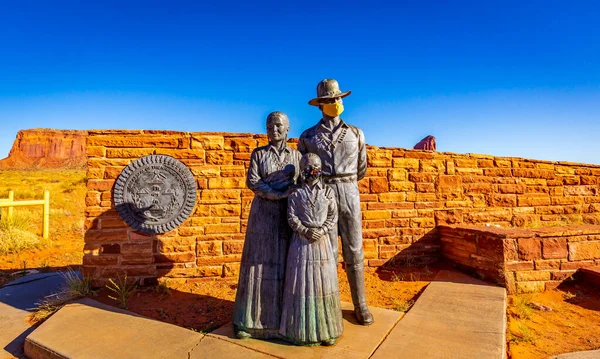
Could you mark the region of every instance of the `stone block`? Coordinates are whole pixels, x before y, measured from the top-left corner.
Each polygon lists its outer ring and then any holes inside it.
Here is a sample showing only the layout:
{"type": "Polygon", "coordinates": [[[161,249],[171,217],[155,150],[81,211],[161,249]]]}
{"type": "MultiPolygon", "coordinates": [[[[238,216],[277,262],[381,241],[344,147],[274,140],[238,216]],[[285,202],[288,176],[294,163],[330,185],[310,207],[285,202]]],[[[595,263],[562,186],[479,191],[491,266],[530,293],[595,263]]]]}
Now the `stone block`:
{"type": "Polygon", "coordinates": [[[577,261],[587,260],[594,259],[600,259],[600,241],[587,241],[583,242],[572,242],[568,243],[568,257],[570,262],[577,261]]]}
{"type": "Polygon", "coordinates": [[[428,193],[432,193],[435,192],[435,188],[433,183],[416,183],[416,192],[428,193]]]}
{"type": "Polygon", "coordinates": [[[368,167],[382,167],[386,168],[392,166],[392,150],[377,150],[375,151],[367,151],[367,161],[368,167]]]}
{"type": "Polygon", "coordinates": [[[419,161],[418,159],[410,158],[393,158],[393,167],[398,168],[405,168],[413,170],[418,170],[419,168],[419,161]]]}
{"type": "Polygon", "coordinates": [[[516,285],[516,289],[517,293],[532,293],[541,292],[545,290],[545,282],[541,281],[531,281],[527,282],[517,282],[516,285]]]}
{"type": "Polygon", "coordinates": [[[488,206],[493,207],[516,207],[517,205],[517,198],[516,194],[498,194],[494,193],[489,196],[488,206]]]}
{"type": "Polygon", "coordinates": [[[561,270],[576,270],[582,268],[590,267],[595,265],[595,261],[593,260],[582,260],[584,261],[566,262],[561,262],[561,270]]]}
{"type": "Polygon", "coordinates": [[[387,178],[383,177],[377,177],[375,178],[370,178],[370,192],[373,193],[384,193],[389,191],[389,187],[387,178]]]}
{"type": "Polygon", "coordinates": [[[599,193],[598,186],[593,185],[591,186],[586,186],[583,185],[579,186],[565,186],[564,189],[565,196],[597,196],[599,193]]]}
{"type": "Polygon", "coordinates": [[[87,146],[98,146],[124,148],[177,148],[180,143],[178,136],[146,136],[142,135],[126,136],[104,135],[97,135],[95,136],[89,136],[87,142],[87,146]]]}
{"type": "Polygon", "coordinates": [[[121,244],[121,264],[149,264],[153,263],[153,246],[152,242],[130,242],[121,244]]]}
{"type": "Polygon", "coordinates": [[[505,270],[514,271],[523,271],[534,270],[534,262],[532,261],[525,261],[523,262],[511,262],[505,263],[505,270]]]}
{"type": "Polygon", "coordinates": [[[530,261],[540,259],[542,259],[541,254],[541,242],[539,238],[520,238],[517,240],[518,248],[518,252],[520,260],[525,261],[530,261]]]}
{"type": "Polygon", "coordinates": [[[538,169],[524,168],[513,168],[513,176],[516,177],[532,178],[543,179],[552,179],[556,177],[555,171],[550,170],[538,169]]]}
{"type": "Polygon", "coordinates": [[[214,256],[219,256],[223,255],[223,241],[197,241],[197,257],[214,256]]]}
{"type": "Polygon", "coordinates": [[[111,190],[113,186],[115,181],[113,180],[97,179],[89,179],[87,182],[87,187],[88,191],[109,191],[111,190]]]}
{"type": "Polygon", "coordinates": [[[459,224],[463,222],[463,210],[459,209],[450,209],[452,210],[435,211],[435,220],[437,225],[446,225],[459,224]]]}
{"type": "Polygon", "coordinates": [[[238,223],[233,223],[229,224],[207,224],[205,227],[205,233],[207,234],[228,233],[239,233],[240,231],[240,224],[238,223]]]}
{"type": "Polygon", "coordinates": [[[446,171],[446,163],[444,160],[440,159],[422,159],[420,162],[420,171],[425,172],[441,173],[445,173],[446,171]]]}
{"type": "Polygon", "coordinates": [[[553,259],[551,260],[536,260],[534,261],[535,265],[535,270],[543,270],[560,269],[561,260],[559,259],[553,259]]]}
{"type": "Polygon", "coordinates": [[[499,184],[498,186],[498,190],[500,193],[507,194],[524,194],[526,191],[526,187],[525,185],[515,184],[499,184]]]}
{"type": "Polygon", "coordinates": [[[512,177],[512,172],[510,168],[487,168],[485,169],[484,170],[484,175],[492,177],[512,177]]]}
{"type": "Polygon", "coordinates": [[[227,255],[230,254],[241,254],[243,250],[244,243],[243,239],[242,241],[227,241],[223,242],[223,254],[227,255]]]}
{"type": "Polygon", "coordinates": [[[388,169],[387,173],[389,181],[407,181],[408,175],[408,173],[406,169],[402,168],[394,168],[392,169],[388,169]]]}
{"type": "Polygon", "coordinates": [[[223,276],[226,277],[238,277],[239,275],[240,267],[240,263],[227,263],[223,265],[223,276]]]}
{"type": "Polygon", "coordinates": [[[106,153],[106,148],[102,146],[87,146],[86,151],[87,156],[90,157],[105,157],[106,153]]]}
{"type": "Polygon", "coordinates": [[[224,140],[223,136],[217,135],[191,135],[191,143],[192,149],[217,150],[224,150],[224,140]]]}
{"type": "Polygon", "coordinates": [[[206,151],[205,156],[206,154],[206,163],[210,165],[233,165],[233,153],[229,152],[221,151],[206,151]]]}
{"type": "Polygon", "coordinates": [[[362,212],[363,218],[364,220],[383,219],[390,219],[392,216],[392,212],[388,210],[384,210],[372,211],[368,210],[362,212]]]}
{"type": "Polygon", "coordinates": [[[84,254],[83,258],[83,262],[82,262],[84,266],[100,266],[117,265],[119,261],[119,255],[115,254],[101,254],[99,253],[95,254],[92,253],[88,254],[84,254]]]}
{"type": "MultiPolygon", "coordinates": [[[[392,192],[390,193],[382,193],[378,195],[379,201],[382,202],[403,202],[406,200],[407,194],[402,192],[392,192]]],[[[362,200],[362,195],[361,198],[362,200]]]]}
{"type": "Polygon", "coordinates": [[[549,195],[545,194],[525,194],[517,196],[517,202],[519,207],[528,206],[546,206],[551,204],[549,195]]]}
{"type": "Polygon", "coordinates": [[[185,236],[183,237],[190,236],[196,236],[204,234],[204,227],[200,226],[185,227],[181,226],[182,227],[177,228],[177,233],[181,236],[185,236]]]}
{"type": "Polygon", "coordinates": [[[200,190],[200,201],[204,204],[223,204],[240,203],[241,199],[241,191],[238,189],[211,189],[207,190],[200,190]]]}
{"type": "Polygon", "coordinates": [[[470,194],[488,194],[492,192],[493,188],[492,184],[488,183],[467,183],[469,184],[464,184],[465,193],[470,194]]]}
{"type": "Polygon", "coordinates": [[[224,150],[231,150],[235,152],[251,152],[257,147],[258,143],[257,139],[249,138],[228,138],[224,140],[224,150]]]}
{"type": "Polygon", "coordinates": [[[547,281],[551,279],[551,272],[549,271],[539,271],[535,270],[533,271],[517,271],[516,274],[516,278],[517,282],[528,281],[547,281]]]}
{"type": "Polygon", "coordinates": [[[542,241],[542,254],[544,259],[566,259],[568,255],[567,242],[566,238],[544,238],[542,241]]]}
{"type": "Polygon", "coordinates": [[[174,253],[162,253],[154,255],[154,263],[177,263],[196,262],[196,256],[194,252],[176,252],[174,253]]]}
{"type": "Polygon", "coordinates": [[[421,183],[433,183],[436,176],[434,174],[428,173],[414,173],[414,172],[408,174],[408,179],[410,182],[421,183]]]}
{"type": "Polygon", "coordinates": [[[111,158],[132,158],[136,159],[142,157],[154,154],[155,151],[154,148],[107,148],[106,151],[106,157],[111,158]]]}

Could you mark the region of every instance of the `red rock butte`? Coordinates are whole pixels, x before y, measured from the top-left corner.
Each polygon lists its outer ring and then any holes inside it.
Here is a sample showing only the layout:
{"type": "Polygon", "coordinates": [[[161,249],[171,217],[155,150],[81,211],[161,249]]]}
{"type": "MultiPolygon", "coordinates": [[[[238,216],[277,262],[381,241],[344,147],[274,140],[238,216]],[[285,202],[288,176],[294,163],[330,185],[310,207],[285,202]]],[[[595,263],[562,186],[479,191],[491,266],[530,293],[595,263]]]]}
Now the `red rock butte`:
{"type": "Polygon", "coordinates": [[[0,168],[13,168],[17,169],[38,168],[85,168],[86,164],[86,138],[89,131],[79,130],[66,130],[44,129],[37,129],[19,130],[8,157],[0,161],[0,168]]]}

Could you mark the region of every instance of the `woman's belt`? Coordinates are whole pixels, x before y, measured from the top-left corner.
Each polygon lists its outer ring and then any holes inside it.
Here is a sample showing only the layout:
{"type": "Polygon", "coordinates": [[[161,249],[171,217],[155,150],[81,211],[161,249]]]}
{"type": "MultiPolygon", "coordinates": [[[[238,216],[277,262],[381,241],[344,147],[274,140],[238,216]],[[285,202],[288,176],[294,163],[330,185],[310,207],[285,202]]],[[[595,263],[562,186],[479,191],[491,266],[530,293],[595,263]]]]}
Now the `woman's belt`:
{"type": "Polygon", "coordinates": [[[341,174],[343,175],[339,175],[331,176],[323,175],[323,182],[328,184],[333,183],[347,183],[356,182],[357,178],[357,174],[345,174],[347,175],[341,174]]]}

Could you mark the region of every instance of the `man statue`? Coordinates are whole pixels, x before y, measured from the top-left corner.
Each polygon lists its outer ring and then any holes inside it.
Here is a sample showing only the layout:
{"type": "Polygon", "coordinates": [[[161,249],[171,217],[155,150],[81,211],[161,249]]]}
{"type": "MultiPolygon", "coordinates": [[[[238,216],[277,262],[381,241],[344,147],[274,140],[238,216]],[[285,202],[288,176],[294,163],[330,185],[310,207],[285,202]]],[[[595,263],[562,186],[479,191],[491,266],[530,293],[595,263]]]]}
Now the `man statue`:
{"type": "Polygon", "coordinates": [[[330,236],[335,257],[337,258],[338,248],[337,238],[340,233],[342,244],[342,251],[356,316],[358,322],[363,325],[369,325],[373,323],[374,319],[367,306],[364,281],[364,254],[362,246],[362,219],[357,181],[366,175],[367,160],[364,133],[356,127],[347,124],[339,117],[343,110],[342,98],[350,95],[351,91],[341,92],[337,81],[333,79],[325,79],[317,85],[317,97],[309,101],[309,105],[318,106],[322,113],[322,119],[314,126],[303,132],[299,139],[298,149],[302,154],[313,153],[318,154],[322,161],[322,180],[334,190],[339,213],[338,218],[338,226],[333,229],[330,236]]]}

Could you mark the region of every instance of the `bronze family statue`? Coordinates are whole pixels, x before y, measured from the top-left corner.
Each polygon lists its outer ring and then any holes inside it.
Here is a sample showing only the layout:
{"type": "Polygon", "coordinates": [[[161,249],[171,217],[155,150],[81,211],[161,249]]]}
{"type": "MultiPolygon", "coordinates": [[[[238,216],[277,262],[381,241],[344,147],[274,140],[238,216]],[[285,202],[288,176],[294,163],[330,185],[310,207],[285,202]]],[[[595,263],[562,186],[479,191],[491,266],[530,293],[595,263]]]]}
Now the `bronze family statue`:
{"type": "Polygon", "coordinates": [[[248,167],[247,185],[255,194],[251,207],[242,257],[233,318],[234,330],[238,338],[280,338],[299,345],[333,345],[342,333],[343,325],[337,276],[338,234],[341,238],[342,251],[357,321],[363,325],[371,325],[374,319],[367,306],[364,282],[364,255],[362,247],[362,219],[357,181],[365,177],[367,160],[364,135],[361,130],[344,122],[340,117],[343,110],[342,98],[349,95],[350,91],[342,92],[336,80],[326,78],[317,85],[317,97],[309,101],[309,105],[318,106],[322,113],[322,118],[317,124],[302,133],[296,150],[288,146],[289,119],[283,112],[272,112],[267,118],[268,145],[254,150],[248,167]]]}

